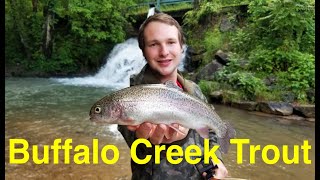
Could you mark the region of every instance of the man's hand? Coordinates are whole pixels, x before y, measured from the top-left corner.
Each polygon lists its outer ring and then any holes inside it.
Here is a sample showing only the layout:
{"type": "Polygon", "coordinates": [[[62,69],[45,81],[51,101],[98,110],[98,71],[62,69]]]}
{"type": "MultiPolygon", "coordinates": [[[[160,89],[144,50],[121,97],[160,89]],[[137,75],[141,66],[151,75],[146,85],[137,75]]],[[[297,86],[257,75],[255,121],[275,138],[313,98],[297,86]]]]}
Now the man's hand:
{"type": "Polygon", "coordinates": [[[142,138],[149,139],[152,144],[157,145],[163,143],[167,144],[183,139],[187,136],[189,129],[181,126],[177,124],[173,124],[171,125],[180,131],[181,132],[178,132],[169,126],[164,124],[158,124],[146,123],[148,122],[135,126],[127,126],[128,130],[137,132],[136,133],[136,137],[138,138],[142,138]]]}
{"type": "Polygon", "coordinates": [[[217,180],[226,178],[228,176],[228,172],[226,168],[222,162],[223,161],[221,161],[217,164],[218,168],[214,169],[215,172],[213,177],[209,179],[212,180],[217,180]]]}

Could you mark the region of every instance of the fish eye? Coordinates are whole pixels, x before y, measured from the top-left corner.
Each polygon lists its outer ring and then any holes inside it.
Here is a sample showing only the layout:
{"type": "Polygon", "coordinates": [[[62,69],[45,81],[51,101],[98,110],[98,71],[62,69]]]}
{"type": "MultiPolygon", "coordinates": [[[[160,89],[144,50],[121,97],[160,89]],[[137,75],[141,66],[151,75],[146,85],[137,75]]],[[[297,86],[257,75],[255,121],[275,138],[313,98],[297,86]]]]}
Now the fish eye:
{"type": "Polygon", "coordinates": [[[95,113],[101,113],[101,106],[100,108],[99,106],[95,108],[95,113]]]}

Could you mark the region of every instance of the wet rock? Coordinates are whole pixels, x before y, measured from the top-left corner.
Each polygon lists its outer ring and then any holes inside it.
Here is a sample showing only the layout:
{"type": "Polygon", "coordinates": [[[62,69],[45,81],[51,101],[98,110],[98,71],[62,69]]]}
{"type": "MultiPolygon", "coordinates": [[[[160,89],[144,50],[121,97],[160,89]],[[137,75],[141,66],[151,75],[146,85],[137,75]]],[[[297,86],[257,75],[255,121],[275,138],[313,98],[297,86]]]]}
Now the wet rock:
{"type": "Polygon", "coordinates": [[[228,90],[223,90],[225,91],[217,90],[219,91],[214,91],[209,94],[209,102],[212,102],[219,103],[231,106],[232,101],[230,100],[235,99],[240,95],[237,92],[228,90]]]}
{"type": "Polygon", "coordinates": [[[223,32],[229,31],[235,29],[236,25],[235,23],[230,20],[227,16],[222,16],[221,21],[220,27],[220,31],[223,32]]]}
{"type": "Polygon", "coordinates": [[[284,102],[259,102],[258,105],[259,110],[262,112],[268,113],[271,114],[281,115],[285,116],[290,115],[293,113],[293,108],[291,104],[284,102]]]}
{"type": "Polygon", "coordinates": [[[257,102],[247,101],[234,101],[236,102],[232,102],[231,105],[233,107],[237,108],[251,111],[255,111],[258,103],[257,102]]]}
{"type": "Polygon", "coordinates": [[[281,118],[289,120],[302,121],[306,120],[305,119],[305,118],[300,116],[294,115],[291,115],[287,116],[282,116],[281,118]]]}
{"type": "Polygon", "coordinates": [[[193,48],[190,46],[188,46],[186,52],[187,50],[187,54],[193,56],[199,55],[203,54],[206,50],[204,49],[198,50],[198,51],[193,48]]]}
{"type": "Polygon", "coordinates": [[[186,50],[186,54],[184,63],[184,67],[187,72],[191,72],[197,69],[201,63],[201,62],[203,58],[203,52],[204,54],[205,50],[196,51],[195,49],[189,46],[188,46],[186,50]]]}
{"type": "Polygon", "coordinates": [[[230,62],[229,59],[229,55],[221,50],[218,50],[215,54],[215,56],[214,56],[217,61],[223,65],[228,65],[226,64],[230,62]]]}
{"type": "Polygon", "coordinates": [[[276,118],[281,118],[279,117],[281,116],[272,114],[256,111],[249,111],[250,114],[261,116],[265,117],[276,118]]]}
{"type": "Polygon", "coordinates": [[[307,90],[307,97],[310,102],[314,102],[315,100],[315,89],[313,88],[309,88],[311,89],[307,90]]]}
{"type": "Polygon", "coordinates": [[[294,102],[295,98],[295,96],[293,92],[285,92],[287,93],[283,93],[281,96],[282,101],[290,103],[290,102],[294,102]]]}
{"type": "Polygon", "coordinates": [[[223,99],[223,92],[221,91],[214,91],[210,93],[209,96],[209,100],[210,102],[221,103],[223,99]]]}
{"type": "Polygon", "coordinates": [[[212,80],[214,75],[214,73],[215,73],[220,70],[222,69],[223,65],[218,62],[215,60],[205,66],[204,68],[200,70],[196,77],[196,82],[199,82],[201,80],[212,80]]]}
{"type": "Polygon", "coordinates": [[[294,113],[298,115],[301,115],[308,118],[315,118],[315,105],[293,105],[294,113]]]}
{"type": "Polygon", "coordinates": [[[307,121],[314,122],[315,122],[315,118],[306,118],[305,120],[307,121]]]}
{"type": "Polygon", "coordinates": [[[270,86],[274,84],[275,84],[277,79],[275,75],[272,74],[272,75],[267,76],[264,80],[265,85],[270,86]]]}

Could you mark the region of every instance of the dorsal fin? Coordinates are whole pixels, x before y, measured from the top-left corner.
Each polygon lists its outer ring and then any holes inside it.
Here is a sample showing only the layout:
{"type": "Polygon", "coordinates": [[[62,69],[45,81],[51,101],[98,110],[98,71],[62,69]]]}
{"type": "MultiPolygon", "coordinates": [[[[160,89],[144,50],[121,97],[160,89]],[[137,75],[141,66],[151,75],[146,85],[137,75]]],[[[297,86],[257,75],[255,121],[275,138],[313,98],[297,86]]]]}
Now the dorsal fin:
{"type": "Polygon", "coordinates": [[[169,80],[165,82],[164,85],[169,88],[173,88],[181,91],[183,90],[178,86],[171,80],[169,80]]]}

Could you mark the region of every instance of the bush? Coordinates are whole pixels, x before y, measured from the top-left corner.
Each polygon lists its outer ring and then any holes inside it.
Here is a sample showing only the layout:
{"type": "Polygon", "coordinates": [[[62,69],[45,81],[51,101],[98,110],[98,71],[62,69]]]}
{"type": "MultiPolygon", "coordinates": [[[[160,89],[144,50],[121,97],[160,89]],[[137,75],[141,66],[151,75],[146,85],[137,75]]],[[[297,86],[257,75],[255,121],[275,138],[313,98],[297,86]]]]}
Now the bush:
{"type": "MultiPolygon", "coordinates": [[[[231,3],[239,4],[240,2],[236,0],[228,1],[208,1],[206,0],[201,2],[199,8],[187,13],[184,20],[185,24],[188,29],[187,34],[194,39],[189,42],[198,47],[204,46],[207,51],[203,63],[207,63],[211,61],[216,50],[222,47],[227,47],[225,51],[232,52],[233,56],[228,66],[216,76],[214,80],[219,83],[219,87],[225,90],[239,91],[243,99],[252,100],[262,99],[267,100],[278,100],[306,102],[314,102],[315,82],[315,0],[297,0],[293,1],[273,0],[253,0],[248,3],[248,17],[246,26],[239,29],[234,33],[226,34],[221,32],[212,24],[214,20],[208,21],[215,14],[219,14],[222,7],[231,3]],[[263,82],[272,74],[275,80],[271,85],[266,86],[263,82]],[[240,59],[246,59],[240,63],[240,59]],[[231,39],[230,44],[227,39],[231,39]]],[[[208,83],[202,87],[206,92],[211,87],[208,83]]]]}
{"type": "Polygon", "coordinates": [[[283,95],[285,92],[293,95],[295,100],[304,102],[307,101],[307,91],[314,89],[315,64],[314,51],[314,38],[315,34],[314,23],[315,14],[314,9],[314,0],[283,1],[277,0],[264,0],[260,1],[251,1],[249,5],[250,21],[247,27],[238,31],[232,39],[232,50],[250,61],[246,70],[254,74],[259,74],[260,79],[263,79],[270,74],[274,74],[277,80],[274,88],[269,87],[269,91],[276,91],[283,95]]]}
{"type": "Polygon", "coordinates": [[[254,76],[252,73],[248,72],[243,72],[239,71],[235,72],[229,72],[225,68],[225,70],[218,72],[218,76],[215,78],[221,83],[226,83],[230,85],[232,85],[232,90],[236,90],[241,92],[243,94],[243,98],[246,100],[255,100],[263,94],[267,89],[263,81],[260,79],[254,76]]]}
{"type": "MultiPolygon", "coordinates": [[[[315,89],[315,57],[312,55],[304,53],[298,52],[294,52],[296,53],[292,53],[292,55],[294,59],[294,65],[290,66],[286,72],[280,72],[278,73],[279,83],[280,84],[284,85],[285,89],[285,90],[293,92],[296,100],[304,102],[308,101],[307,94],[310,88],[311,89],[315,89]]],[[[309,98],[314,99],[314,96],[309,98]]]]}
{"type": "Polygon", "coordinates": [[[203,94],[208,97],[210,94],[212,92],[216,90],[219,90],[220,88],[220,84],[217,82],[211,81],[201,80],[198,84],[203,94]]]}

